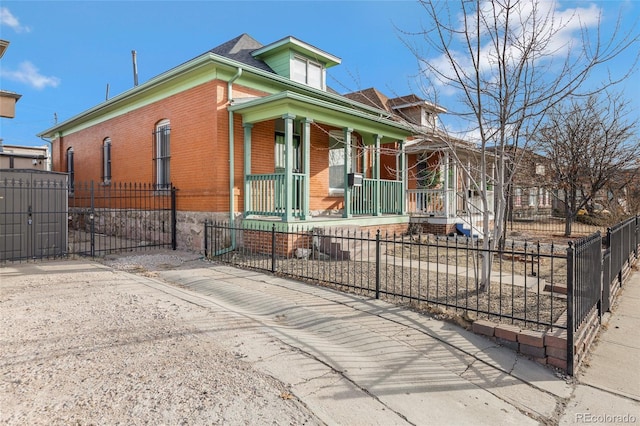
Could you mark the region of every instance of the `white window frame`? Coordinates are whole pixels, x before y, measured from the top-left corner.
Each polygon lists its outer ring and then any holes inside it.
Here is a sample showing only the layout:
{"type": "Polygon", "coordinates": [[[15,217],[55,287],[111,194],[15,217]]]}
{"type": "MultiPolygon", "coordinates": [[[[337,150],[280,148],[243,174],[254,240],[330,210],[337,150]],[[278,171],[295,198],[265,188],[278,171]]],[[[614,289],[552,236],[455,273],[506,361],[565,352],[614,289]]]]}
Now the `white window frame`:
{"type": "Polygon", "coordinates": [[[326,76],[324,64],[299,55],[294,55],[291,59],[291,73],[290,71],[291,80],[308,85],[321,90],[326,90],[326,76]],[[310,77],[310,66],[319,68],[320,78],[318,84],[313,84],[310,77]],[[303,65],[304,69],[299,76],[294,72],[295,64],[303,65]]]}

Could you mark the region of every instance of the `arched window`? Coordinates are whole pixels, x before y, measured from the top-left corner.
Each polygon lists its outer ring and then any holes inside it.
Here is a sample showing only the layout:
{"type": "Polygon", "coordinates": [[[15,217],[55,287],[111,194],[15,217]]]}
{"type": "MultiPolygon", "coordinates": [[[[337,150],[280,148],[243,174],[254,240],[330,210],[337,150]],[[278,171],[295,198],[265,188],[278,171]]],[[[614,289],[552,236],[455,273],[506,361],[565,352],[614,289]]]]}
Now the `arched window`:
{"type": "Polygon", "coordinates": [[[111,139],[107,137],[104,140],[102,146],[102,180],[104,184],[110,183],[111,179],[111,139]]]}
{"type": "Polygon", "coordinates": [[[157,123],[154,132],[154,154],[153,158],[154,164],[155,188],[158,190],[165,190],[170,189],[171,182],[170,179],[170,123],[168,119],[165,119],[157,123]]]}
{"type": "Polygon", "coordinates": [[[71,196],[73,194],[74,186],[74,152],[72,147],[67,149],[66,156],[66,167],[69,178],[68,184],[69,186],[69,192],[71,196]]]}

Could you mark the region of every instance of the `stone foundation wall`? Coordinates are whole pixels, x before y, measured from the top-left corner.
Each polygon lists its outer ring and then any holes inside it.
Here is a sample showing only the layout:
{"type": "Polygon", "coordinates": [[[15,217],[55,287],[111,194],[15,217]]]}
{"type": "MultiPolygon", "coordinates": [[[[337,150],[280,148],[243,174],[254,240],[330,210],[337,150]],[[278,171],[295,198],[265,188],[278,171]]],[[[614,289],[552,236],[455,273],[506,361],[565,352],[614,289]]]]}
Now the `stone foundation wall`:
{"type": "Polygon", "coordinates": [[[94,209],[92,218],[89,209],[70,207],[69,212],[69,229],[82,231],[87,233],[94,232],[109,237],[115,237],[126,240],[158,244],[171,244],[171,212],[167,210],[140,210],[118,209],[94,209]]]}
{"type": "MultiPolygon", "coordinates": [[[[177,249],[182,250],[186,250],[200,253],[204,253],[204,226],[205,220],[212,222],[219,222],[228,224],[229,220],[229,213],[192,212],[178,211],[176,217],[176,229],[177,249]]],[[[236,219],[234,226],[238,226],[240,220],[236,219]]]]}

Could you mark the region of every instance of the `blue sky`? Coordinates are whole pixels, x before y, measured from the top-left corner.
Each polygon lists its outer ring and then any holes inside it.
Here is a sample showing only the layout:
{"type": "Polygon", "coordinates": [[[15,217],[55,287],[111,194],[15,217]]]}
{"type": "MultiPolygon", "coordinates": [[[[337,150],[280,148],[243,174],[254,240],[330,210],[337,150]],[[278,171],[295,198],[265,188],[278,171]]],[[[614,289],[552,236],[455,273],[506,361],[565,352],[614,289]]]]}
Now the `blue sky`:
{"type": "MultiPolygon", "coordinates": [[[[56,117],[61,122],[104,101],[108,83],[110,98],[133,86],[131,50],[136,50],[139,79],[141,83],[228,40],[246,32],[264,45],[291,35],[341,58],[343,63],[331,69],[328,84],[341,93],[375,87],[391,97],[418,92],[415,77],[419,69],[416,59],[402,43],[396,27],[408,30],[419,30],[421,23],[426,21],[425,12],[416,1],[167,1],[23,1],[3,1],[0,5],[0,38],[11,42],[0,63],[0,89],[23,94],[16,106],[16,118],[0,120],[0,136],[5,144],[44,145],[36,134],[54,125],[56,117]]],[[[602,12],[603,31],[609,31],[622,10],[626,30],[640,17],[640,0],[561,2],[560,10],[579,6],[586,10],[602,12]]],[[[633,98],[636,118],[640,113],[640,75],[636,69],[634,77],[625,84],[626,96],[633,98]]],[[[628,69],[633,55],[629,54],[608,65],[614,70],[628,69]]],[[[455,101],[455,94],[444,93],[439,102],[446,108],[455,101]]]]}

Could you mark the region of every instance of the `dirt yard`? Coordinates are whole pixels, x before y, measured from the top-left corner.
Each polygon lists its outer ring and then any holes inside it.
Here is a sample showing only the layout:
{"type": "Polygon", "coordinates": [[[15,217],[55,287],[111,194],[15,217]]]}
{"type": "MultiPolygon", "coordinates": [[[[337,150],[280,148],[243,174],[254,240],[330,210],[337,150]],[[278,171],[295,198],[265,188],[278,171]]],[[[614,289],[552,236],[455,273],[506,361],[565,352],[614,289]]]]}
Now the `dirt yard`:
{"type": "MultiPolygon", "coordinates": [[[[226,333],[233,337],[233,328],[210,312],[136,282],[132,275],[104,268],[86,268],[83,262],[59,261],[0,267],[0,423],[5,425],[158,424],[270,424],[315,424],[320,423],[301,402],[292,397],[283,384],[256,370],[242,359],[242,355],[221,346],[219,338],[226,333]],[[217,327],[215,339],[210,330],[199,326],[205,323],[217,327]]],[[[173,257],[159,262],[166,264],[177,259],[173,257]]]]}

